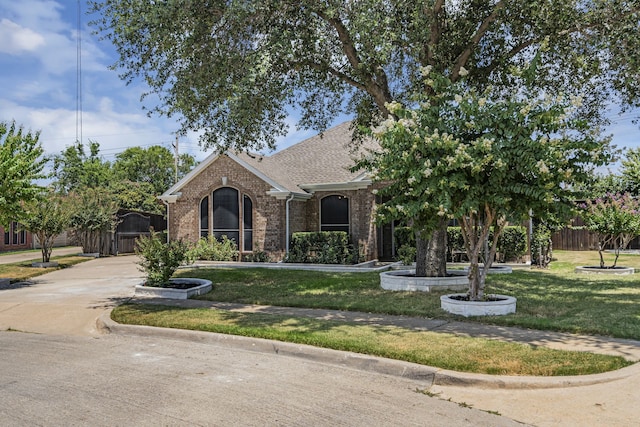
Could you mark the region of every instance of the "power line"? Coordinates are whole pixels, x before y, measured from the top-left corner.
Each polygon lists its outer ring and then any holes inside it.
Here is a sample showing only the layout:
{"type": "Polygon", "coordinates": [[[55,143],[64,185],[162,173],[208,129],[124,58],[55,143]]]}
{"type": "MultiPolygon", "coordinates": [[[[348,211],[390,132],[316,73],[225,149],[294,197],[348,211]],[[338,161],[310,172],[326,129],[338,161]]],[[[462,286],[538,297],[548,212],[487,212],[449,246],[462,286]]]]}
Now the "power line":
{"type": "Polygon", "coordinates": [[[82,143],[83,138],[82,135],[82,71],[81,73],[82,66],[81,57],[82,57],[81,34],[81,2],[78,0],[77,5],[77,50],[76,91],[76,141],[82,143]]]}

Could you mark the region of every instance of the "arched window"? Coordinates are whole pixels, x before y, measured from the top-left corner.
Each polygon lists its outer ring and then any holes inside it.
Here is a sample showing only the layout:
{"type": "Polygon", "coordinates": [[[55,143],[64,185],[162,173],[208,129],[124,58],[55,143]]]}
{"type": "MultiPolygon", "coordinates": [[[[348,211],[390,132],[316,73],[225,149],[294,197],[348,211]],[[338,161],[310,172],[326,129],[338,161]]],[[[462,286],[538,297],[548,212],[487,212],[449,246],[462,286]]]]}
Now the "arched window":
{"type": "Polygon", "coordinates": [[[337,195],[331,195],[321,199],[320,206],[321,211],[320,212],[320,231],[344,231],[349,234],[349,199],[343,196],[337,195]]]}
{"type": "Polygon", "coordinates": [[[223,187],[213,192],[213,234],[217,239],[221,239],[223,235],[234,241],[240,249],[240,227],[239,194],[237,190],[229,187],[223,187]]]}
{"type": "Polygon", "coordinates": [[[209,234],[209,197],[205,196],[202,200],[200,204],[200,237],[207,237],[209,234]]]}

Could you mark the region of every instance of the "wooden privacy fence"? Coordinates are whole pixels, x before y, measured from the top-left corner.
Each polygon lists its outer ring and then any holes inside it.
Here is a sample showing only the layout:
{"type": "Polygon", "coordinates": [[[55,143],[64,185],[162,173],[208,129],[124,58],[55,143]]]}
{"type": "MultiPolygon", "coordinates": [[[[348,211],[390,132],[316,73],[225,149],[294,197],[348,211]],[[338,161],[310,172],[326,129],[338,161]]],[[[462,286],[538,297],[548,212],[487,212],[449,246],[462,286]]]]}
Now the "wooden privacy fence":
{"type": "MultiPolygon", "coordinates": [[[[598,249],[597,239],[585,229],[576,228],[584,225],[583,220],[579,217],[577,217],[572,220],[571,225],[553,234],[552,237],[553,249],[562,250],[579,251],[594,250],[598,249]]],[[[629,243],[628,249],[640,249],[640,238],[637,237],[629,243]]]]}

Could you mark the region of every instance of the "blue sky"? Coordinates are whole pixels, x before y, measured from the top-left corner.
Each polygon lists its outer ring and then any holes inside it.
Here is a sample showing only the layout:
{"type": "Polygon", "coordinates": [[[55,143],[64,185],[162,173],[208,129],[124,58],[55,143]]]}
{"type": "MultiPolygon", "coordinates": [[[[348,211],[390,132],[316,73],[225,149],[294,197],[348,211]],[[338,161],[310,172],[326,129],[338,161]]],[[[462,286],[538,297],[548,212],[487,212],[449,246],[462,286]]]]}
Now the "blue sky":
{"type": "MultiPolygon", "coordinates": [[[[0,99],[0,121],[14,120],[28,129],[41,131],[41,140],[46,153],[57,154],[76,141],[77,60],[77,0],[0,0],[0,99]]],[[[163,145],[170,148],[178,126],[175,120],[156,116],[148,118],[139,99],[145,88],[139,83],[127,86],[109,66],[116,60],[115,51],[108,41],[100,41],[87,25],[92,16],[87,16],[85,0],[81,0],[82,80],[82,139],[85,143],[89,140],[100,142],[102,156],[107,160],[112,160],[116,154],[131,146],[163,145]]],[[[629,113],[619,116],[612,112],[610,116],[614,125],[608,131],[614,135],[614,143],[619,147],[640,147],[640,131],[631,121],[637,114],[629,113]]],[[[180,139],[180,151],[190,153],[200,160],[209,155],[199,148],[196,134],[191,133],[180,139]]],[[[295,131],[295,119],[291,118],[290,135],[281,140],[277,147],[282,148],[312,135],[310,131],[295,131]]],[[[339,117],[337,123],[345,120],[339,117]]]]}

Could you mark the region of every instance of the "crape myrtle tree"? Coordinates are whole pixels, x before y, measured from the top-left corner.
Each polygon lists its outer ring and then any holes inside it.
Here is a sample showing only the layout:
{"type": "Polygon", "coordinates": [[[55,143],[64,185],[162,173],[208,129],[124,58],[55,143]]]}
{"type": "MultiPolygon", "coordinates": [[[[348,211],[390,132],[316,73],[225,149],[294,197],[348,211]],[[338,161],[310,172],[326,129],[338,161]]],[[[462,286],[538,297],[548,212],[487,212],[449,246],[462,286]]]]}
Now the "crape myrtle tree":
{"type": "Polygon", "coordinates": [[[640,201],[628,193],[620,194],[608,193],[601,197],[588,201],[581,205],[581,216],[585,223],[585,228],[597,237],[600,261],[600,268],[606,268],[603,253],[606,248],[610,246],[614,251],[614,262],[610,268],[616,267],[620,251],[626,249],[628,245],[636,236],[640,235],[640,201]]]}
{"type": "Polygon", "coordinates": [[[16,126],[15,122],[10,123],[0,122],[0,224],[6,227],[13,221],[19,221],[23,219],[24,213],[23,203],[36,199],[42,189],[35,181],[44,177],[42,171],[46,161],[43,156],[43,150],[39,141],[39,132],[26,132],[22,127],[16,126]]]}
{"type": "MultiPolygon", "coordinates": [[[[592,167],[601,165],[609,161],[611,153],[607,139],[602,140],[586,121],[574,115],[582,102],[579,98],[565,99],[561,96],[548,96],[523,90],[505,97],[489,88],[481,92],[469,87],[463,78],[455,83],[425,67],[425,84],[439,96],[418,98],[416,108],[407,108],[396,102],[386,105],[393,116],[372,130],[382,149],[358,164],[372,172],[374,182],[389,183],[377,192],[386,202],[378,206],[376,214],[381,222],[412,218],[411,227],[417,232],[429,233],[452,219],[459,221],[470,266],[469,271],[469,299],[483,300],[486,275],[495,256],[497,245],[508,218],[523,219],[532,211],[536,213],[571,209],[575,195],[575,184],[589,179],[592,167]],[[484,268],[479,267],[481,254],[488,245],[490,230],[494,232],[492,242],[484,258],[484,268]]],[[[463,67],[460,75],[467,74],[463,67]]]]}
{"type": "MultiPolygon", "coordinates": [[[[456,83],[463,67],[468,70],[467,84],[481,91],[489,84],[508,92],[513,85],[509,70],[529,62],[544,44],[547,48],[540,54],[532,85],[538,90],[585,97],[581,112],[594,126],[603,123],[606,103],[615,98],[623,108],[638,106],[640,58],[639,0],[549,1],[493,0],[364,0],[348,1],[326,0],[172,0],[158,3],[141,0],[95,0],[91,2],[96,30],[113,43],[120,56],[114,67],[128,83],[141,77],[160,101],[149,105],[150,111],[180,118],[182,131],[199,130],[203,147],[261,150],[274,147],[276,139],[287,132],[286,122],[291,108],[299,112],[298,127],[324,130],[339,113],[350,113],[359,125],[375,125],[392,114],[385,105],[395,101],[406,105],[416,91],[425,91],[430,96],[438,96],[426,87],[418,69],[428,66],[456,83]]],[[[418,265],[425,265],[427,253],[438,254],[427,274],[438,275],[445,273],[446,232],[443,225],[430,237],[428,250],[418,251],[418,265]]]]}
{"type": "Polygon", "coordinates": [[[33,200],[23,204],[25,215],[21,220],[21,224],[24,229],[30,232],[38,238],[40,244],[42,257],[42,262],[46,263],[50,261],[51,254],[55,238],[69,228],[73,207],[69,202],[67,197],[54,192],[53,189],[49,189],[33,200]]]}

